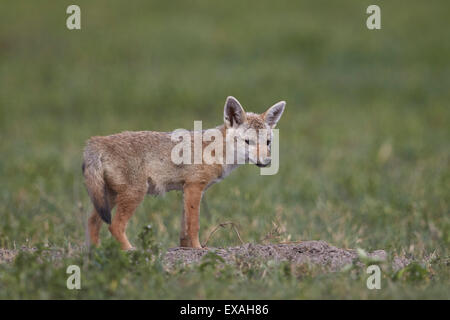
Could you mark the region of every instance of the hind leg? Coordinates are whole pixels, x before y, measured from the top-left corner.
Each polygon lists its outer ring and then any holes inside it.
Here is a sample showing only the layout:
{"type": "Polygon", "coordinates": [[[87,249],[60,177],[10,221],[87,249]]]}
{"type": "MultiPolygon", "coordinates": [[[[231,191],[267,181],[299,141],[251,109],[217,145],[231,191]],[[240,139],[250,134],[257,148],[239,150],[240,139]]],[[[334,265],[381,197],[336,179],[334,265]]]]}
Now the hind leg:
{"type": "Polygon", "coordinates": [[[129,220],[135,211],[138,206],[144,198],[146,191],[145,187],[141,190],[135,190],[117,194],[117,209],[114,217],[113,217],[111,225],[109,227],[110,232],[120,243],[123,250],[128,250],[133,248],[128,239],[125,232],[129,220]]]}
{"type": "Polygon", "coordinates": [[[88,226],[90,238],[90,243],[95,245],[96,246],[100,245],[99,244],[99,233],[103,222],[95,209],[93,209],[92,213],[88,221],[88,226]]]}
{"type": "MultiPolygon", "coordinates": [[[[103,221],[100,216],[94,208],[89,219],[88,220],[88,227],[90,239],[90,243],[95,245],[98,246],[100,242],[99,235],[101,227],[103,223],[103,221]]],[[[108,203],[112,211],[113,207],[114,209],[115,203],[115,198],[112,194],[108,194],[108,203]]]]}

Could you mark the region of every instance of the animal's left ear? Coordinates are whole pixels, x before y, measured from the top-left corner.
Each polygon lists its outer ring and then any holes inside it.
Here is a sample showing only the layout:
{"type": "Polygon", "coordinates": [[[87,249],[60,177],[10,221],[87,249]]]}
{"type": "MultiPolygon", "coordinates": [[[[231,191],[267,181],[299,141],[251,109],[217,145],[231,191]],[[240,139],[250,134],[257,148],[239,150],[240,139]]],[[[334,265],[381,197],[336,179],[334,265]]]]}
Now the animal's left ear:
{"type": "Polygon", "coordinates": [[[272,128],[274,128],[281,117],[285,108],[286,102],[284,101],[280,101],[271,107],[263,114],[265,122],[272,128]]]}

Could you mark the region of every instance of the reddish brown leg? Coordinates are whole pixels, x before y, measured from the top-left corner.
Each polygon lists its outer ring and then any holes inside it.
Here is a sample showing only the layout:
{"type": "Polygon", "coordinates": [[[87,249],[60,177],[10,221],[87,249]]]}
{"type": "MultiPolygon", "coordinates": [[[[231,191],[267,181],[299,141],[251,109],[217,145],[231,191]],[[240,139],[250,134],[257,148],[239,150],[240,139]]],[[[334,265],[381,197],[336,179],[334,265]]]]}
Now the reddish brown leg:
{"type": "Polygon", "coordinates": [[[114,217],[113,217],[111,225],[109,227],[111,234],[120,242],[122,250],[129,250],[133,248],[128,239],[125,232],[129,220],[134,213],[139,204],[141,203],[145,195],[145,191],[130,191],[129,192],[123,193],[118,194],[116,199],[117,209],[114,217]]]}
{"type": "MultiPolygon", "coordinates": [[[[103,223],[103,222],[99,215],[95,209],[93,209],[92,213],[89,219],[88,220],[88,227],[90,238],[90,243],[95,245],[98,246],[100,242],[99,235],[101,227],[103,223]]],[[[108,194],[108,200],[111,210],[114,208],[115,204],[115,198],[112,194],[108,194]]]]}
{"type": "Polygon", "coordinates": [[[100,245],[99,244],[99,233],[103,222],[98,214],[94,208],[88,221],[88,225],[90,238],[90,243],[95,245],[96,246],[100,245]]]}
{"type": "Polygon", "coordinates": [[[202,248],[199,241],[199,218],[200,202],[202,197],[202,193],[204,189],[204,184],[188,184],[184,186],[184,203],[182,221],[181,225],[180,244],[181,248],[182,247],[202,248]]]}

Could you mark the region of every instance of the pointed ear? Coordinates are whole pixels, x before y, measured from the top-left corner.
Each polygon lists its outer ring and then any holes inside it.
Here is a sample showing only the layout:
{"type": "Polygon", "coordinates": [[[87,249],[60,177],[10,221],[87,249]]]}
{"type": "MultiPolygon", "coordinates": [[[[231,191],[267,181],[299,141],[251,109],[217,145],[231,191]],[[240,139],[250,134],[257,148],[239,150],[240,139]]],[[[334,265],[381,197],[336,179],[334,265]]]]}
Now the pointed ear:
{"type": "Polygon", "coordinates": [[[242,123],[246,122],[246,113],[237,99],[231,96],[229,96],[226,100],[224,108],[224,122],[227,128],[235,127],[235,128],[242,124],[242,123]]]}
{"type": "Polygon", "coordinates": [[[285,108],[286,103],[285,101],[281,101],[270,107],[264,114],[263,113],[265,122],[272,128],[274,128],[281,117],[285,108]]]}

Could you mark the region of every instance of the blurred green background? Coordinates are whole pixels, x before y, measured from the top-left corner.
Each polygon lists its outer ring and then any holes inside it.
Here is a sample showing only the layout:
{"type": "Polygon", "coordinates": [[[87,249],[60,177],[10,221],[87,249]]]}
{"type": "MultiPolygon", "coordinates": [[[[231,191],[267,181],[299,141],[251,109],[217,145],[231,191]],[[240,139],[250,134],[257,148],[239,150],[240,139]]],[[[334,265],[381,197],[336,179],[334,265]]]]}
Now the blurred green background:
{"type": "MultiPolygon", "coordinates": [[[[204,129],[222,123],[224,99],[229,95],[237,97],[247,111],[262,112],[279,100],[287,100],[287,108],[280,122],[280,172],[274,176],[260,176],[256,166],[244,166],[207,192],[201,213],[201,241],[220,222],[233,221],[239,225],[242,238],[249,242],[279,241],[324,240],[334,245],[347,248],[384,249],[393,254],[424,258],[434,253],[448,260],[450,184],[450,109],[450,43],[448,24],[449,1],[160,1],[75,1],[81,8],[81,30],[69,31],[66,27],[68,1],[1,1],[0,11],[0,247],[11,248],[46,243],[52,246],[85,245],[85,225],[91,206],[83,184],[81,166],[84,143],[90,136],[111,134],[127,130],[169,131],[178,128],[193,129],[193,120],[203,120],[204,129]],[[374,31],[366,29],[367,5],[380,4],[382,29],[374,31]]],[[[147,197],[130,222],[127,234],[133,243],[143,225],[152,224],[159,240],[167,248],[177,246],[182,205],[181,194],[173,192],[159,198],[147,197]]],[[[229,246],[240,244],[233,231],[226,229],[215,235],[208,246],[229,246]]],[[[448,268],[444,268],[447,277],[437,294],[440,298],[448,286],[448,268]]],[[[101,238],[111,237],[104,227],[101,238]]]]}

